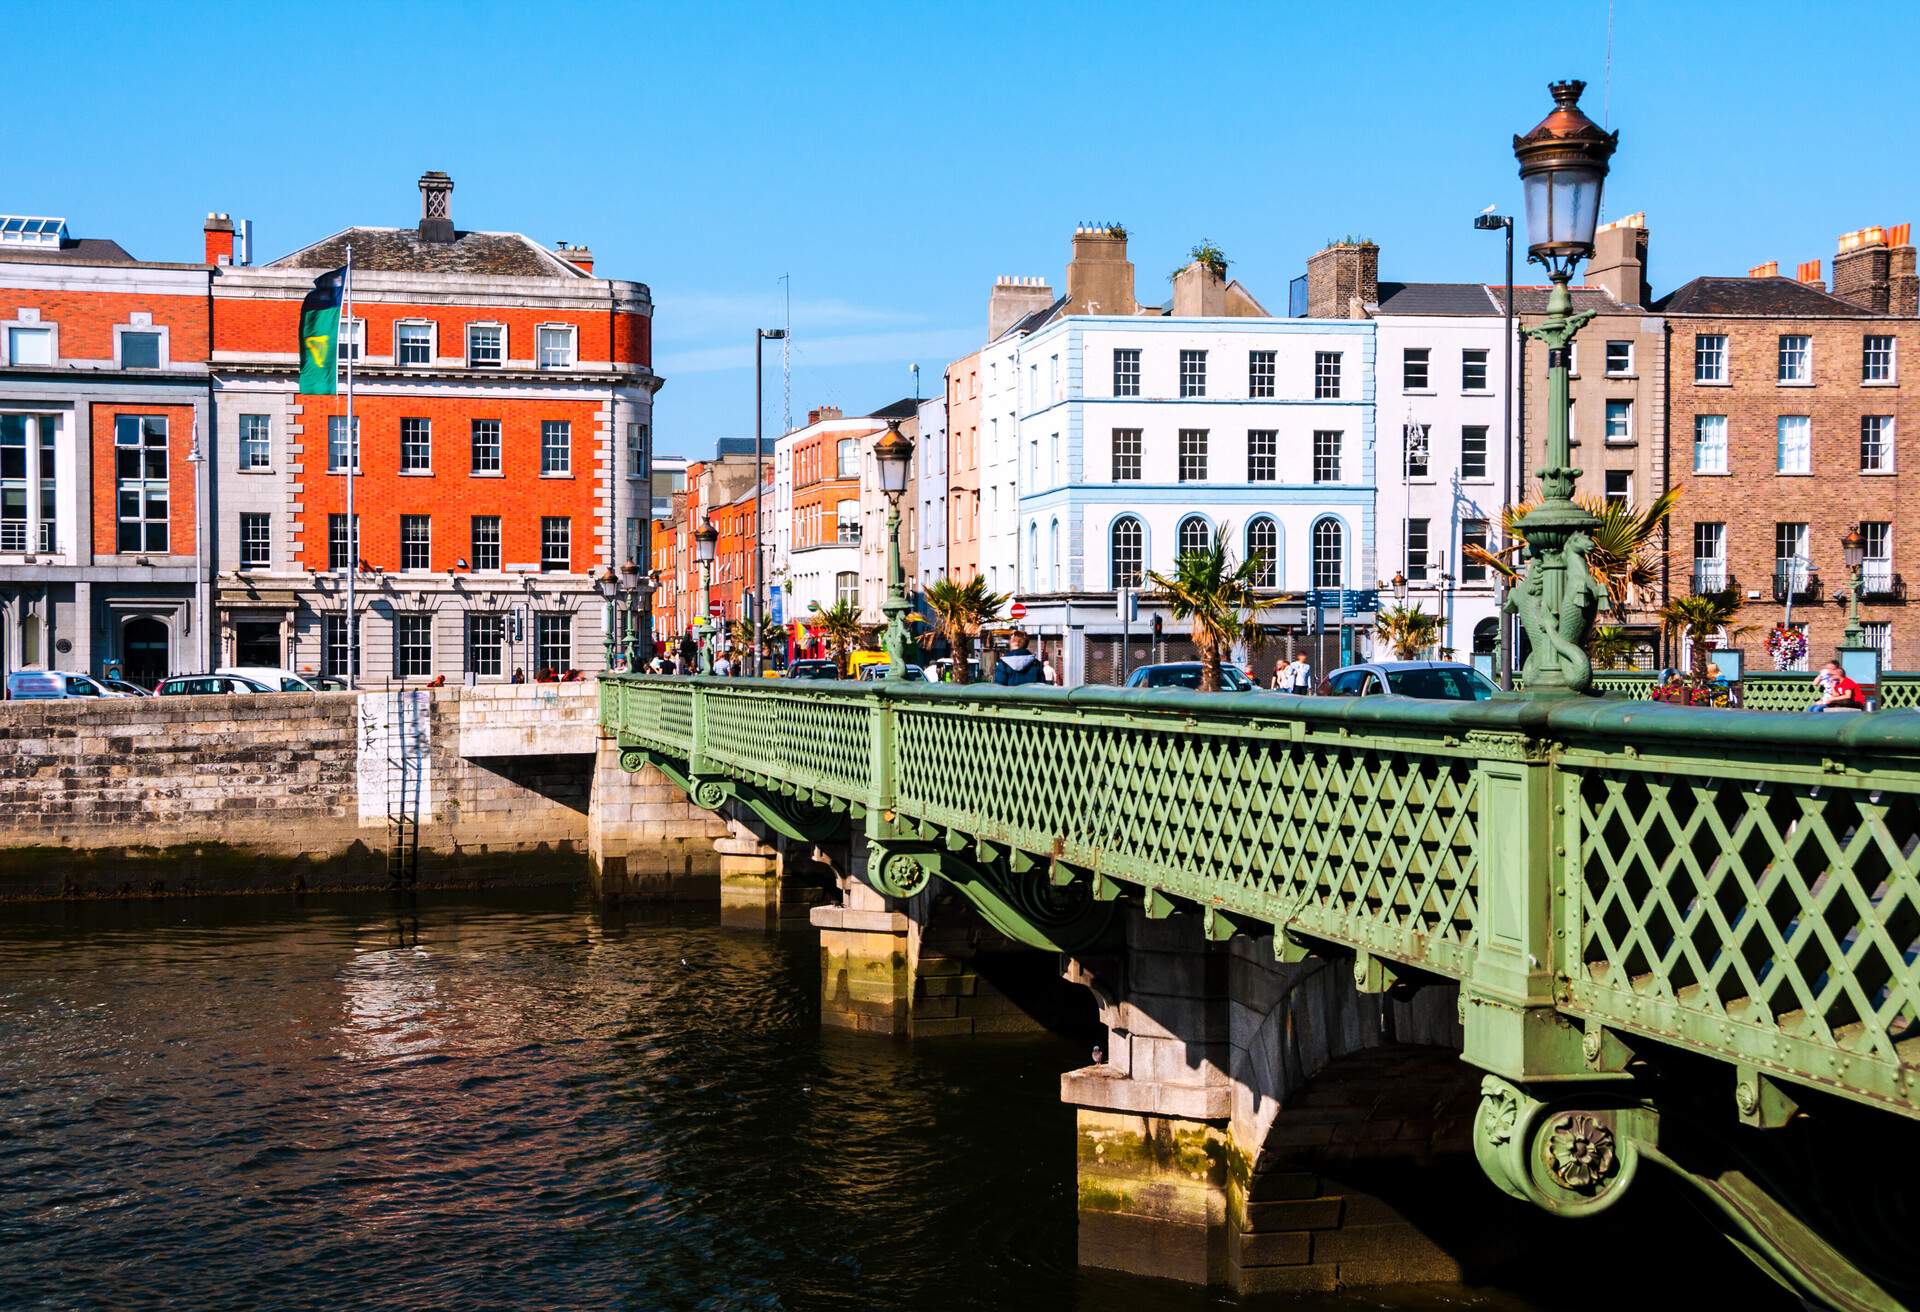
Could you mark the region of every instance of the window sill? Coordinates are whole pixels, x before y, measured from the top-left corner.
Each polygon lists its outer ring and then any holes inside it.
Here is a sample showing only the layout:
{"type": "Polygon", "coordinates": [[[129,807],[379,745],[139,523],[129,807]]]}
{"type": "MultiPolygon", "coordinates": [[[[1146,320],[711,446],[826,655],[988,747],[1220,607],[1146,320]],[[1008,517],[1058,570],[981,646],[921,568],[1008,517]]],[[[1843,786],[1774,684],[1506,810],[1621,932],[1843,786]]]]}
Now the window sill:
{"type": "Polygon", "coordinates": [[[271,467],[242,467],[234,471],[241,476],[252,475],[270,475],[275,472],[271,467]]]}
{"type": "Polygon", "coordinates": [[[1811,388],[1815,386],[1814,380],[1788,380],[1776,379],[1776,388],[1811,388]]]}
{"type": "Polygon", "coordinates": [[[1618,439],[1608,438],[1603,441],[1603,446],[1607,448],[1629,448],[1637,446],[1637,439],[1633,438],[1618,439]]]}
{"type": "MultiPolygon", "coordinates": [[[[324,472],[329,476],[345,476],[349,471],[344,469],[330,468],[324,472]]],[[[350,472],[356,476],[364,476],[364,470],[357,467],[350,472]]]]}
{"type": "Polygon", "coordinates": [[[574,479],[575,475],[571,473],[549,473],[543,472],[539,477],[544,480],[551,480],[566,481],[574,479]]]}
{"type": "Polygon", "coordinates": [[[1732,384],[1730,379],[1712,379],[1704,380],[1696,378],[1693,382],[1693,386],[1700,387],[1731,388],[1732,384]]]}
{"type": "Polygon", "coordinates": [[[469,477],[478,478],[495,479],[504,478],[504,472],[499,470],[482,471],[478,470],[472,470],[469,477]]]}
{"type": "Polygon", "coordinates": [[[1862,477],[1894,477],[1897,473],[1896,469],[1875,469],[1873,470],[1863,469],[1859,471],[1862,477]]]}
{"type": "Polygon", "coordinates": [[[1495,395],[1493,389],[1487,388],[1463,388],[1459,394],[1464,398],[1486,398],[1495,395]]]}
{"type": "Polygon", "coordinates": [[[1639,378],[1639,374],[1630,372],[1622,373],[1608,371],[1603,377],[1610,380],[1635,381],[1639,378]]]}
{"type": "Polygon", "coordinates": [[[1692,476],[1698,478],[1715,478],[1732,477],[1731,471],[1727,470],[1715,471],[1705,471],[1697,470],[1692,471],[1692,476]]]}
{"type": "Polygon", "coordinates": [[[432,477],[434,471],[430,469],[424,470],[418,470],[402,469],[397,471],[397,476],[405,478],[414,477],[432,477]]]}
{"type": "Polygon", "coordinates": [[[1862,380],[1860,384],[1863,388],[1898,388],[1899,380],[1895,378],[1880,380],[1862,380]]]}
{"type": "Polygon", "coordinates": [[[1409,396],[1437,396],[1437,390],[1430,388],[1412,388],[1402,387],[1402,395],[1409,396]]]}
{"type": "Polygon", "coordinates": [[[1776,477],[1791,478],[1811,478],[1814,476],[1812,471],[1786,471],[1776,470],[1776,477]]]}

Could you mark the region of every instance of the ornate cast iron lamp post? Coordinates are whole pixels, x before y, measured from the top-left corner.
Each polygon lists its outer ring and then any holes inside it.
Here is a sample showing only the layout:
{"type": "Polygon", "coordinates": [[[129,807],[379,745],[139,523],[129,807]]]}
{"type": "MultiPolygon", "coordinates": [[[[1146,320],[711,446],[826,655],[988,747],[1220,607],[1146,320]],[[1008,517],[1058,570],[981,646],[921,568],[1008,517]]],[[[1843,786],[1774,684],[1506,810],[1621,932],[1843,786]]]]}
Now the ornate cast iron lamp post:
{"type": "Polygon", "coordinates": [[[899,502],[906,489],[915,444],[902,433],[897,420],[889,422],[887,431],[874,445],[881,489],[888,499],[888,581],[886,597],[882,609],[887,618],[884,643],[888,659],[887,682],[904,682],[907,678],[907,657],[909,638],[905,618],[910,608],[907,600],[899,537],[901,521],[899,502]]]}
{"type": "Polygon", "coordinates": [[[697,622],[700,630],[700,673],[710,674],[713,667],[710,578],[711,565],[714,559],[718,533],[708,518],[694,533],[696,558],[700,566],[701,580],[701,612],[697,622]]]}
{"type": "Polygon", "coordinates": [[[1859,603],[1863,585],[1863,557],[1864,539],[1857,524],[1843,536],[1842,543],[1845,562],[1849,572],[1849,584],[1850,604],[1848,622],[1842,637],[1842,646],[1854,648],[1865,646],[1865,637],[1859,614],[1859,603]]]}
{"type": "Polygon", "coordinates": [[[1542,503],[1523,520],[1528,568],[1504,605],[1518,614],[1532,646],[1523,669],[1528,694],[1585,693],[1592,685],[1592,669],[1585,643],[1604,594],[1585,564],[1598,520],[1571,499],[1580,471],[1571,466],[1569,423],[1569,369],[1571,341],[1594,313],[1575,313],[1569,287],[1573,267],[1592,252],[1602,190],[1619,134],[1605,132],[1577,107],[1584,83],[1576,80],[1550,84],[1555,109],[1530,132],[1513,140],[1525,194],[1530,260],[1546,267],[1552,284],[1544,321],[1526,333],[1548,346],[1548,452],[1541,475],[1542,503]]]}

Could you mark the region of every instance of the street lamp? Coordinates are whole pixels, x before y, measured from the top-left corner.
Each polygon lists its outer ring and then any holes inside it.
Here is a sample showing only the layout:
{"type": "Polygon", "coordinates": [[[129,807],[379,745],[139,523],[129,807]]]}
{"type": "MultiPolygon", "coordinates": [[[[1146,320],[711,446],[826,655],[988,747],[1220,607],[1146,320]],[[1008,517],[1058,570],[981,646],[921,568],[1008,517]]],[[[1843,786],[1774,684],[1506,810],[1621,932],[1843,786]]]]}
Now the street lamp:
{"type": "Polygon", "coordinates": [[[697,624],[701,630],[700,658],[702,674],[712,673],[711,628],[710,566],[714,558],[718,534],[708,517],[694,533],[696,559],[700,567],[701,581],[701,612],[697,624]]]}
{"type": "Polygon", "coordinates": [[[788,333],[783,329],[755,329],[755,392],[756,398],[755,429],[754,560],[749,609],[753,638],[753,649],[750,657],[752,673],[757,676],[761,671],[761,653],[765,627],[766,603],[764,592],[763,522],[761,501],[764,482],[763,411],[762,391],[763,343],[784,340],[788,333]]]}
{"type": "Polygon", "coordinates": [[[604,667],[608,670],[612,670],[618,638],[620,582],[611,566],[595,571],[593,576],[596,589],[603,600],[604,667]]]}
{"type": "Polygon", "coordinates": [[[1571,341],[1594,313],[1575,313],[1569,287],[1573,267],[1592,252],[1601,194],[1619,134],[1604,131],[1577,107],[1584,83],[1576,80],[1549,85],[1555,108],[1529,133],[1514,138],[1513,146],[1525,192],[1530,260],[1546,267],[1552,284],[1543,321],[1527,333],[1547,345],[1549,367],[1547,457],[1541,473],[1542,503],[1524,518],[1528,572],[1504,604],[1518,614],[1532,644],[1523,671],[1528,693],[1585,693],[1592,685],[1592,665],[1584,647],[1594,616],[1606,595],[1589,573],[1587,558],[1598,519],[1572,501],[1579,470],[1571,466],[1569,423],[1569,369],[1571,341]]]}
{"type": "Polygon", "coordinates": [[[1391,581],[1391,588],[1397,603],[1402,606],[1406,603],[1409,593],[1409,582],[1403,573],[1397,571],[1391,581]]]}
{"type": "MultiPolygon", "coordinates": [[[[1512,426],[1515,402],[1513,371],[1514,345],[1514,222],[1512,216],[1485,212],[1475,218],[1474,228],[1483,231],[1503,231],[1505,236],[1505,270],[1503,327],[1502,506],[1513,505],[1514,453],[1512,426]]],[[[1513,651],[1511,624],[1505,613],[1507,586],[1505,575],[1500,574],[1499,590],[1501,610],[1496,648],[1499,684],[1503,691],[1512,691],[1513,651]]]]}
{"type": "Polygon", "coordinates": [[[908,610],[899,538],[901,520],[899,502],[907,487],[915,443],[901,432],[897,420],[892,420],[874,448],[881,489],[888,499],[888,586],[882,609],[887,618],[884,644],[888,659],[887,681],[897,683],[907,680],[907,651],[909,638],[905,621],[908,610]]]}
{"type": "Polygon", "coordinates": [[[1849,572],[1850,609],[1848,623],[1843,632],[1842,645],[1846,647],[1864,647],[1865,634],[1859,618],[1859,602],[1863,584],[1864,538],[1856,524],[1841,538],[1845,562],[1849,572]]]}

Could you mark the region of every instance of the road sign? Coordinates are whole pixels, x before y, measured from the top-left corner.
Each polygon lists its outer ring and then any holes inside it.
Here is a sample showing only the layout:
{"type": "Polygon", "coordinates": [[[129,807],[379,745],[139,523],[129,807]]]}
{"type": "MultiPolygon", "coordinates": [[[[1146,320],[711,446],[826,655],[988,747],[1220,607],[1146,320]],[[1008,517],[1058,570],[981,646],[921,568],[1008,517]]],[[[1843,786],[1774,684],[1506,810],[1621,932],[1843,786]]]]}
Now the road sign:
{"type": "Polygon", "coordinates": [[[712,620],[724,620],[726,615],[724,604],[717,603],[710,605],[709,616],[712,620]]]}
{"type": "Polygon", "coordinates": [[[1027,613],[1027,609],[1023,603],[1015,600],[1009,608],[1009,615],[1012,620],[1020,620],[1025,618],[1027,613]]]}

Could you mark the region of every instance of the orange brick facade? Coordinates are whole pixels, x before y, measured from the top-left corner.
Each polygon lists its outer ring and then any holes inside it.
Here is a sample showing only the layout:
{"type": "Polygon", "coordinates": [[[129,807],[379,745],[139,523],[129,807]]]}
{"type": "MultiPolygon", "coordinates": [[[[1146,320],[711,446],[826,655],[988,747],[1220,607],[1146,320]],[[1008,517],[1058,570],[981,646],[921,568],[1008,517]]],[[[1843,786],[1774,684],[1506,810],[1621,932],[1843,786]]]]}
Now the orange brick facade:
{"type": "MultiPolygon", "coordinates": [[[[575,357],[582,362],[650,366],[650,322],[645,316],[602,310],[595,311],[527,309],[480,302],[456,307],[362,300],[355,303],[353,317],[361,323],[366,357],[391,360],[396,354],[396,329],[400,323],[429,323],[435,328],[435,358],[464,359],[467,324],[500,324],[506,329],[505,356],[509,362],[534,362],[540,327],[571,327],[575,333],[575,357]],[[617,353],[609,355],[610,341],[617,353]]],[[[218,304],[215,349],[226,352],[289,353],[297,336],[299,300],[221,298],[218,304]]]]}
{"type": "Polygon", "coordinates": [[[134,314],[151,315],[151,327],[167,329],[168,356],[173,364],[207,362],[209,349],[209,297],[132,293],[57,290],[36,288],[5,291],[3,317],[12,318],[19,307],[37,309],[43,323],[59,326],[58,353],[63,360],[113,360],[115,353],[114,328],[132,326],[134,314]]]}
{"type": "MultiPolygon", "coordinates": [[[[189,458],[194,446],[194,407],[177,405],[143,405],[133,403],[95,406],[92,411],[91,454],[92,479],[91,512],[94,554],[99,557],[117,556],[118,505],[115,430],[117,416],[159,415],[167,418],[168,548],[166,556],[192,557],[197,552],[198,528],[195,465],[189,458]]],[[[129,555],[152,555],[143,550],[125,553],[129,555]]]]}

